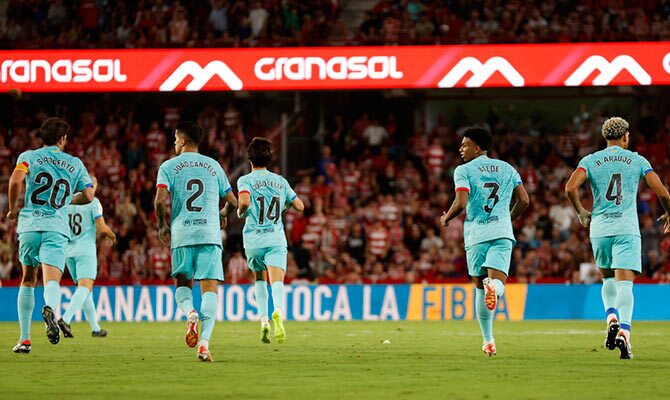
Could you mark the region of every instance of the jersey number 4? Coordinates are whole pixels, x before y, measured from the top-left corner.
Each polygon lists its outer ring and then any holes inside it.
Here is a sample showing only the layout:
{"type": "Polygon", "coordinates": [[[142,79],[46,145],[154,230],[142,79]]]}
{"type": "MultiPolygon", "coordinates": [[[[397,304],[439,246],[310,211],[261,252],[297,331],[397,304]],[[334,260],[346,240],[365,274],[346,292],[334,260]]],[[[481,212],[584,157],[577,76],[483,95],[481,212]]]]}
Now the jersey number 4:
{"type": "Polygon", "coordinates": [[[611,177],[605,197],[609,202],[614,202],[617,206],[622,204],[623,199],[622,180],[622,175],[619,173],[614,173],[611,177]]]}
{"type": "Polygon", "coordinates": [[[483,184],[484,188],[491,189],[491,192],[487,200],[493,200],[493,203],[490,207],[487,203],[483,208],[485,212],[490,214],[495,206],[500,200],[498,194],[499,188],[499,184],[495,182],[488,182],[483,184]]]}

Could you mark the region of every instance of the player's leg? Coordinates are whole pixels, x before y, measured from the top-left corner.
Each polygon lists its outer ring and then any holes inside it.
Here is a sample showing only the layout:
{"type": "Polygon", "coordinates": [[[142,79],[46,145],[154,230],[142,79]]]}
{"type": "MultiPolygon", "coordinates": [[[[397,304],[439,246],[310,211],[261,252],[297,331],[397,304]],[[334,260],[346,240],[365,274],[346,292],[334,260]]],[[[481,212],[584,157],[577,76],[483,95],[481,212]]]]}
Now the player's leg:
{"type": "Polygon", "coordinates": [[[601,295],[605,311],[607,327],[605,342],[605,347],[612,351],[616,348],[615,343],[616,338],[619,331],[619,324],[616,305],[617,291],[614,276],[614,271],[611,267],[612,261],[612,237],[599,237],[591,239],[592,248],[595,262],[603,275],[603,283],[601,291],[601,295]]]}
{"type": "Polygon", "coordinates": [[[222,247],[215,245],[201,245],[196,247],[196,266],[194,278],[200,281],[202,296],[201,308],[202,332],[197,348],[197,355],[200,360],[205,361],[213,361],[209,351],[209,345],[211,337],[215,325],[218,309],[218,286],[219,282],[224,280],[222,258],[222,247]]]}
{"type": "Polygon", "coordinates": [[[185,341],[189,347],[196,347],[198,339],[198,330],[199,314],[194,310],[192,293],[193,283],[193,276],[195,269],[195,259],[193,251],[193,246],[183,246],[171,250],[171,255],[172,267],[171,276],[174,278],[176,287],[175,298],[178,307],[187,317],[187,327],[185,335],[185,341]]]}
{"type": "Polygon", "coordinates": [[[79,278],[77,281],[77,288],[72,296],[68,307],[62,317],[58,322],[60,328],[63,333],[64,337],[73,337],[70,324],[72,319],[77,312],[81,311],[86,300],[91,294],[94,280],[89,278],[79,278]]]}
{"type": "Polygon", "coordinates": [[[264,259],[265,249],[251,249],[245,251],[246,256],[249,269],[251,269],[255,277],[254,292],[257,305],[257,309],[261,324],[261,329],[260,338],[262,343],[270,344],[270,325],[268,315],[268,306],[269,298],[267,284],[267,273],[264,259]]]}
{"type": "Polygon", "coordinates": [[[47,337],[52,344],[57,344],[60,339],[60,333],[56,317],[56,313],[60,310],[61,296],[60,282],[65,265],[65,248],[70,240],[65,236],[55,232],[42,232],[42,243],[40,247],[39,254],[43,275],[45,305],[42,310],[42,315],[47,328],[46,331],[47,337]]]}
{"type": "Polygon", "coordinates": [[[19,235],[19,259],[22,265],[22,279],[17,298],[17,307],[20,329],[20,338],[19,342],[12,350],[17,353],[29,353],[31,349],[30,334],[31,321],[35,303],[34,292],[38,277],[39,255],[39,246],[41,242],[41,234],[37,232],[29,232],[19,235]]]}
{"type": "Polygon", "coordinates": [[[278,343],[284,343],[286,334],[283,322],[285,307],[285,291],[284,282],[288,252],[285,246],[269,248],[265,255],[265,263],[267,267],[269,280],[271,284],[274,309],[272,314],[272,318],[274,326],[274,336],[278,343]]]}
{"type": "Polygon", "coordinates": [[[641,273],[641,240],[639,236],[629,235],[620,235],[615,237],[612,247],[612,267],[615,271],[615,275],[617,292],[617,307],[619,311],[620,323],[620,329],[616,341],[616,346],[620,351],[620,358],[625,359],[633,358],[630,340],[630,335],[634,303],[633,286],[636,274],[641,273]]]}
{"type": "Polygon", "coordinates": [[[511,256],[514,242],[509,239],[499,239],[491,242],[491,245],[487,252],[484,265],[487,269],[487,278],[483,279],[483,284],[485,292],[485,300],[488,310],[496,311],[498,299],[504,296],[505,289],[505,285],[509,271],[511,260],[511,256]]]}
{"type": "Polygon", "coordinates": [[[466,259],[469,273],[475,286],[475,306],[476,314],[483,340],[482,349],[486,355],[490,356],[495,354],[495,341],[493,335],[493,312],[486,307],[483,281],[487,276],[487,272],[483,266],[486,256],[486,252],[489,246],[487,242],[471,246],[466,249],[466,259]]]}
{"type": "Polygon", "coordinates": [[[30,332],[31,321],[35,303],[34,292],[38,276],[38,268],[22,265],[22,279],[18,294],[17,303],[17,307],[20,329],[20,336],[19,343],[12,349],[16,353],[29,353],[31,349],[30,332]]]}

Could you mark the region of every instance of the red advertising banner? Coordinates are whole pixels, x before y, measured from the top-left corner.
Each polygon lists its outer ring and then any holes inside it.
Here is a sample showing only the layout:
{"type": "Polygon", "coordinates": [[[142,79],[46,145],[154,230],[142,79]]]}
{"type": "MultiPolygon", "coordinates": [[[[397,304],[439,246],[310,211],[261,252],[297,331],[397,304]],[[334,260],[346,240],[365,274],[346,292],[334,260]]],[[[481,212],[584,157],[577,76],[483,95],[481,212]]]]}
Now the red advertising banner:
{"type": "Polygon", "coordinates": [[[477,87],[602,86],[633,85],[670,85],[670,42],[647,43],[545,44],[509,45],[366,47],[227,49],[68,50],[0,51],[0,92],[15,89],[31,92],[123,91],[277,90],[428,88],[477,87]]]}

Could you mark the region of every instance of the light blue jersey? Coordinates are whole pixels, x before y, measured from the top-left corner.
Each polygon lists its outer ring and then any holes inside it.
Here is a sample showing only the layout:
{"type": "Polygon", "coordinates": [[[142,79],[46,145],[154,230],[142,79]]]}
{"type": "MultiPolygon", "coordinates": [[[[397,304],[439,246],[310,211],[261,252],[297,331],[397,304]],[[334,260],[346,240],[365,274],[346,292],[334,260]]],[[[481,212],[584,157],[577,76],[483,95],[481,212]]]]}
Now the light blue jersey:
{"type": "Polygon", "coordinates": [[[219,211],[219,201],[232,189],[223,169],[217,161],[209,157],[193,152],[185,152],[161,164],[158,172],[157,187],[165,187],[171,193],[171,249],[186,246],[210,244],[222,246],[219,211]]]}
{"type": "Polygon", "coordinates": [[[617,146],[612,146],[587,156],[580,161],[578,168],[585,171],[592,190],[594,200],[590,230],[590,238],[620,235],[631,235],[640,236],[637,208],[637,193],[640,180],[652,169],[650,163],[642,156],[637,153],[629,151],[617,146]]]}
{"type": "Polygon", "coordinates": [[[96,197],[91,203],[84,205],[71,205],[67,207],[71,237],[70,243],[66,249],[66,257],[70,258],[82,256],[96,256],[96,219],[103,217],[103,210],[99,200],[96,197]]]}
{"type": "Polygon", "coordinates": [[[26,188],[24,205],[19,214],[17,231],[19,234],[29,232],[53,232],[60,233],[69,239],[70,233],[66,208],[70,203],[74,194],[92,185],[88,172],[80,159],[76,157],[63,152],[56,146],[50,146],[24,152],[18,158],[16,168],[26,172],[25,184],[26,188]]]}
{"type": "Polygon", "coordinates": [[[282,218],[282,213],[291,202],[296,198],[296,194],[284,177],[273,173],[265,169],[252,171],[252,172],[239,178],[237,183],[239,195],[245,192],[250,194],[250,206],[247,211],[243,235],[244,249],[256,249],[277,246],[287,246],[286,238],[282,218]]]}
{"type": "Polygon", "coordinates": [[[469,193],[464,226],[464,239],[466,248],[482,242],[505,238],[515,241],[511,222],[510,205],[514,189],[522,182],[518,172],[509,164],[503,161],[489,158],[485,156],[480,156],[467,163],[457,167],[454,172],[455,191],[464,190],[469,193]]]}

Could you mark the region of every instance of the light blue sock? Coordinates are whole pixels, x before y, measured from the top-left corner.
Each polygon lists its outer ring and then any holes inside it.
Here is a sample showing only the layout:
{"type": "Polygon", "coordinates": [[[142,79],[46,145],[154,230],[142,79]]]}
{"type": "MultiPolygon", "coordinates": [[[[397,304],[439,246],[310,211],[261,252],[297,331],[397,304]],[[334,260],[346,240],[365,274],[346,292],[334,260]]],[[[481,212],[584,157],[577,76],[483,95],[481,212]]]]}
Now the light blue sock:
{"type": "Polygon", "coordinates": [[[176,289],[175,298],[178,306],[181,311],[186,315],[192,310],[194,309],[193,305],[193,301],[192,290],[191,288],[185,286],[181,286],[176,289]]]}
{"type": "Polygon", "coordinates": [[[498,298],[499,298],[503,297],[505,290],[505,286],[503,282],[501,280],[497,279],[492,279],[492,281],[494,285],[496,288],[496,293],[498,298]]]}
{"type": "Polygon", "coordinates": [[[614,278],[604,278],[601,291],[602,300],[604,305],[606,316],[609,320],[610,315],[616,315],[617,311],[616,307],[617,301],[617,287],[614,278]]]}
{"type": "Polygon", "coordinates": [[[83,305],[83,309],[85,317],[89,324],[93,332],[97,332],[101,330],[101,329],[98,323],[96,310],[95,305],[93,301],[92,293],[89,293],[83,305]]]}
{"type": "Polygon", "coordinates": [[[89,289],[83,286],[78,286],[71,298],[69,305],[62,317],[65,323],[70,324],[72,319],[76,313],[81,310],[86,300],[90,293],[89,289]]]}
{"type": "Polygon", "coordinates": [[[61,292],[59,283],[55,281],[48,281],[44,287],[44,299],[47,306],[51,307],[55,314],[57,314],[60,308],[61,298],[61,292]]]}
{"type": "Polygon", "coordinates": [[[494,341],[493,334],[493,311],[487,309],[485,302],[485,293],[484,289],[476,288],[475,300],[476,304],[476,313],[484,341],[489,342],[494,341]]]}
{"type": "Polygon", "coordinates": [[[255,291],[255,296],[257,304],[258,313],[260,318],[267,317],[268,315],[268,296],[267,281],[256,280],[254,289],[255,291]]]}
{"type": "Polygon", "coordinates": [[[634,306],[633,285],[633,281],[616,281],[617,298],[616,302],[620,317],[621,329],[630,331],[633,311],[634,306]]]}
{"type": "Polygon", "coordinates": [[[17,306],[20,328],[20,341],[30,339],[30,327],[35,303],[34,292],[35,288],[22,286],[19,289],[17,301],[17,306]]]}
{"type": "Polygon", "coordinates": [[[216,292],[205,292],[202,296],[202,300],[200,310],[202,325],[202,330],[201,339],[209,341],[213,330],[216,319],[218,303],[218,297],[216,292]]]}
{"type": "Polygon", "coordinates": [[[271,284],[272,290],[272,297],[274,306],[274,310],[281,309],[282,315],[283,317],[285,314],[284,302],[285,294],[285,290],[283,281],[277,281],[271,284]]]}

